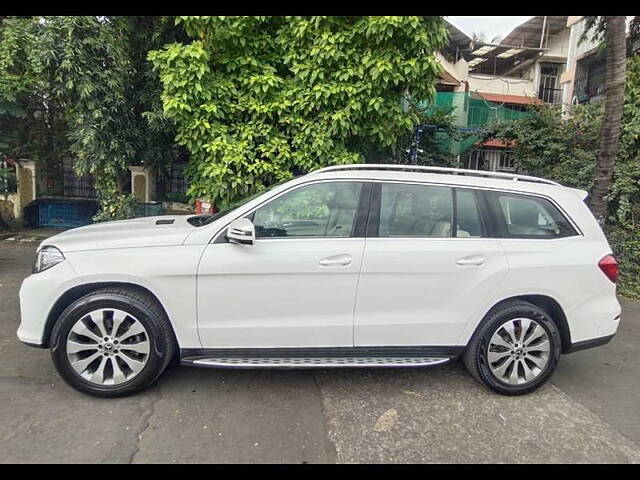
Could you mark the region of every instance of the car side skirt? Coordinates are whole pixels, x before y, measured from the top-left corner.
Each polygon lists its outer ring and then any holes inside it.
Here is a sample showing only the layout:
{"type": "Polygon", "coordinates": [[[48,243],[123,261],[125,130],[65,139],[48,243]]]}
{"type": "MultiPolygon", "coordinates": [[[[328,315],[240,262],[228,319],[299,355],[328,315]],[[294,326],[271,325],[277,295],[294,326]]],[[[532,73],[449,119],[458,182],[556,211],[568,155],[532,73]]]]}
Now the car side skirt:
{"type": "Polygon", "coordinates": [[[319,368],[342,367],[417,367],[430,366],[447,363],[460,357],[464,349],[463,346],[397,346],[393,347],[319,347],[297,348],[248,348],[180,349],[181,365],[216,368],[319,368]]]}

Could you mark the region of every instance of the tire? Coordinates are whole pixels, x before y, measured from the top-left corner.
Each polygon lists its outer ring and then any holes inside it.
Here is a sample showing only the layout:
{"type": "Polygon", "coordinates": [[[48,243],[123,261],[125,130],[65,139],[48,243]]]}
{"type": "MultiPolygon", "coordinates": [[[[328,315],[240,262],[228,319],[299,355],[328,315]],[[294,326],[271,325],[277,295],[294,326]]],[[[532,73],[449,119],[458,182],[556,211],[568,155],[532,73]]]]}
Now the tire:
{"type": "Polygon", "coordinates": [[[505,303],[489,312],[472,337],[462,357],[463,363],[472,375],[491,389],[503,395],[521,395],[532,391],[544,384],[554,371],[560,356],[561,342],[559,330],[550,315],[540,307],[525,301],[518,300],[505,303]],[[523,326],[527,327],[523,335],[523,326]]]}
{"type": "Polygon", "coordinates": [[[68,306],[61,314],[52,330],[50,348],[53,361],[58,372],[67,383],[78,391],[97,397],[120,397],[135,394],[150,386],[166,368],[176,352],[176,341],[168,318],[156,300],[143,292],[131,288],[117,287],[99,289],[80,298],[68,306]]]}

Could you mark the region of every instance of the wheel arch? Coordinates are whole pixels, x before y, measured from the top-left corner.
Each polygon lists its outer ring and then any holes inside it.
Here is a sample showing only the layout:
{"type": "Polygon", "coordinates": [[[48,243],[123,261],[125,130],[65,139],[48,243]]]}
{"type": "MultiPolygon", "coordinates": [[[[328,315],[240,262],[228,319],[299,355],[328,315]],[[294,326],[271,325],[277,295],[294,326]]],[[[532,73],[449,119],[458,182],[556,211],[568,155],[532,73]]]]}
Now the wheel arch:
{"type": "Polygon", "coordinates": [[[95,282],[74,286],[60,295],[49,312],[46,320],[42,345],[42,348],[48,348],[51,334],[55,323],[66,307],[83,296],[99,289],[113,287],[124,287],[144,293],[154,300],[164,313],[169,320],[175,338],[175,330],[166,309],[157,296],[149,289],[139,284],[120,281],[108,281],[106,282],[95,282]]]}
{"type": "Polygon", "coordinates": [[[485,318],[498,308],[507,303],[519,300],[525,301],[535,305],[542,309],[549,314],[555,323],[560,333],[561,343],[561,353],[569,353],[572,344],[570,328],[564,310],[557,300],[547,295],[537,294],[526,294],[509,297],[501,300],[492,306],[484,315],[470,338],[472,338],[483,323],[485,318]]]}

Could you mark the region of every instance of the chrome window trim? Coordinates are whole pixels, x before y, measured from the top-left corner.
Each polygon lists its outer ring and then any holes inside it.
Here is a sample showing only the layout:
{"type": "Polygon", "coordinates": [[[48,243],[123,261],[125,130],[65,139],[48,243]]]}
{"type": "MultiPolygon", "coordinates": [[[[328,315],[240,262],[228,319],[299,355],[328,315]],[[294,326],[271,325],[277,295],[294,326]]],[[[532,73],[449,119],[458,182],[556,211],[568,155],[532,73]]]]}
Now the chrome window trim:
{"type": "MultiPolygon", "coordinates": [[[[315,184],[340,181],[345,182],[356,182],[413,184],[424,185],[497,192],[542,198],[550,202],[557,209],[576,231],[576,235],[557,238],[521,238],[499,237],[366,237],[319,237],[272,237],[268,240],[294,240],[317,239],[342,239],[365,238],[403,239],[442,240],[468,240],[481,239],[535,241],[555,241],[569,239],[577,237],[584,237],[584,233],[569,214],[552,198],[544,194],[506,188],[490,187],[463,184],[434,182],[418,180],[403,180],[360,178],[353,178],[341,178],[309,179],[309,181],[298,183],[267,199],[252,208],[230,220],[213,235],[208,243],[218,243],[220,237],[232,221],[251,214],[260,207],[284,194],[301,187],[315,184]]],[[[266,237],[255,239],[263,242],[266,237]]]]}
{"type": "MultiPolygon", "coordinates": [[[[237,219],[245,217],[254,213],[257,209],[287,193],[291,192],[297,189],[311,185],[337,181],[353,183],[359,183],[372,182],[372,179],[342,178],[331,178],[329,179],[311,179],[306,182],[302,182],[292,186],[275,195],[270,197],[259,204],[237,216],[224,225],[221,229],[216,232],[209,243],[219,243],[220,236],[224,234],[230,223],[237,219]]],[[[256,241],[264,241],[265,239],[274,240],[290,240],[313,239],[343,239],[366,238],[364,237],[355,237],[351,236],[335,237],[322,236],[318,237],[309,237],[256,237],[256,241]]]]}
{"type": "MultiPolygon", "coordinates": [[[[584,236],[582,231],[568,213],[552,198],[544,194],[531,192],[524,192],[520,190],[514,190],[503,188],[468,185],[463,185],[452,183],[437,183],[414,180],[387,180],[375,179],[377,180],[370,180],[374,182],[387,183],[422,184],[438,186],[447,186],[460,189],[470,189],[483,191],[502,192],[507,194],[511,194],[536,197],[549,201],[562,215],[573,227],[576,231],[578,235],[556,238],[521,238],[499,237],[438,237],[441,238],[458,238],[462,239],[473,238],[492,238],[506,240],[557,240],[567,238],[573,238],[577,236],[584,236]]],[[[405,237],[408,238],[434,238],[432,237],[405,237]]],[[[404,238],[402,237],[378,237],[381,238],[404,238]]]]}

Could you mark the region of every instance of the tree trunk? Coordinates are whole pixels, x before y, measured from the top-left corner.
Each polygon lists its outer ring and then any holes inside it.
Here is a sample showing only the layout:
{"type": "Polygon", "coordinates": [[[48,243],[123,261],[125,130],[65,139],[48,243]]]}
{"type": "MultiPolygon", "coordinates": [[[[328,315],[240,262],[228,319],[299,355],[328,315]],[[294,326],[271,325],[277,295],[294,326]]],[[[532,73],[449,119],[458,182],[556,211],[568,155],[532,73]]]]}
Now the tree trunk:
{"type": "Polygon", "coordinates": [[[606,73],[605,86],[606,90],[604,114],[600,137],[600,145],[596,168],[596,176],[592,193],[591,206],[594,215],[600,223],[604,224],[607,214],[608,201],[606,197],[611,183],[617,152],[624,102],[626,55],[625,26],[625,16],[607,16],[606,21],[605,41],[606,45],[606,73]]]}

